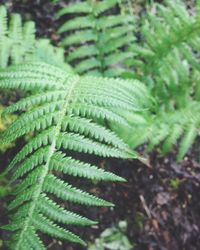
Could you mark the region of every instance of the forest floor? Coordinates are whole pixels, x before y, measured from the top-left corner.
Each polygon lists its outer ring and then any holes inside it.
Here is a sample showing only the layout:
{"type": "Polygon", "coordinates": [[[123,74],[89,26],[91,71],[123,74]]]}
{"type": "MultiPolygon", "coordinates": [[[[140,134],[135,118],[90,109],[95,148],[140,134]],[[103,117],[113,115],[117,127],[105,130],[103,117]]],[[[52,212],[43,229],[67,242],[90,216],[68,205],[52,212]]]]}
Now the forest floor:
{"type": "MultiPolygon", "coordinates": [[[[127,179],[127,183],[104,183],[94,184],[82,179],[76,180],[76,187],[83,187],[87,190],[103,198],[112,202],[116,205],[114,208],[90,208],[84,209],[79,207],[73,206],[73,211],[79,211],[83,215],[89,216],[92,219],[99,221],[98,225],[94,227],[80,228],[73,228],[73,231],[78,234],[88,242],[92,242],[95,238],[99,236],[103,230],[117,223],[122,220],[126,220],[128,225],[127,235],[131,243],[135,245],[134,250],[200,250],[200,175],[199,154],[199,142],[197,142],[189,152],[181,163],[176,163],[175,158],[176,150],[167,156],[160,156],[159,151],[155,151],[147,156],[148,160],[148,166],[143,164],[138,161],[126,161],[109,159],[105,160],[93,158],[89,160],[96,162],[97,160],[102,167],[115,173],[127,179]]],[[[60,40],[55,33],[57,26],[55,22],[52,18],[58,6],[54,8],[50,1],[28,0],[29,1],[6,0],[1,0],[0,3],[5,3],[11,12],[15,11],[22,14],[25,19],[33,19],[36,23],[38,36],[51,38],[55,44],[60,40]]],[[[55,250],[82,250],[87,249],[73,244],[62,245],[56,241],[45,239],[49,245],[48,249],[55,250]]],[[[0,203],[0,221],[4,223],[7,219],[5,208],[8,199],[4,198],[0,203]]],[[[0,163],[1,167],[7,163],[14,153],[15,149],[7,152],[2,162],[0,163]]],[[[1,238],[6,237],[5,232],[1,238]]],[[[16,145],[17,149],[21,142],[16,145]]],[[[141,153],[145,152],[142,147],[141,153]]],[[[68,181],[74,182],[73,178],[68,181]]],[[[61,5],[63,1],[59,1],[61,5]]]]}

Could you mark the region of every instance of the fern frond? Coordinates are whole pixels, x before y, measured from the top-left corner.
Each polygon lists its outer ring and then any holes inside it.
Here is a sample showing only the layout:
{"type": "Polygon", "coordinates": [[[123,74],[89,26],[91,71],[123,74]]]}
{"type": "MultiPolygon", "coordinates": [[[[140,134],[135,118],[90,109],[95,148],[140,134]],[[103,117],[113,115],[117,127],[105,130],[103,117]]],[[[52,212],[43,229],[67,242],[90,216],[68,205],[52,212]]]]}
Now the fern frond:
{"type": "Polygon", "coordinates": [[[179,151],[177,156],[177,160],[180,161],[184,156],[187,152],[190,147],[193,143],[195,139],[197,136],[197,130],[196,125],[195,127],[192,123],[192,125],[190,125],[183,137],[180,143],[180,146],[179,151]]]}
{"type": "Polygon", "coordinates": [[[12,171],[11,183],[16,183],[16,187],[13,193],[15,197],[9,205],[9,209],[15,211],[10,223],[5,229],[13,231],[11,249],[20,250],[26,247],[30,249],[45,249],[39,237],[38,232],[42,232],[58,238],[78,243],[85,244],[79,237],[60,226],[60,224],[89,225],[96,223],[91,220],[60,207],[53,199],[53,197],[69,202],[93,206],[112,206],[111,203],[72,186],[56,176],[57,173],[102,181],[125,181],[124,179],[97,167],[73,158],[69,156],[71,150],[84,153],[110,157],[133,158],[138,156],[118,136],[109,129],[101,124],[112,121],[126,124],[125,119],[119,114],[119,110],[140,110],[144,108],[145,100],[141,101],[141,97],[146,98],[147,92],[145,88],[140,82],[92,77],[81,77],[67,73],[59,68],[42,63],[30,63],[25,65],[13,66],[0,71],[0,88],[18,88],[30,91],[34,90],[34,94],[21,100],[7,108],[6,113],[19,112],[19,117],[1,136],[2,144],[16,139],[27,133],[35,133],[30,140],[18,153],[8,167],[7,171],[12,171]]]}
{"type": "MultiPolygon", "coordinates": [[[[169,62],[170,58],[172,58],[178,53],[181,60],[186,60],[195,68],[199,71],[199,63],[198,56],[195,55],[195,51],[199,51],[199,34],[200,20],[197,14],[193,15],[189,14],[185,5],[183,2],[178,0],[174,1],[170,0],[166,0],[164,5],[162,4],[156,4],[152,6],[152,10],[156,10],[156,14],[150,12],[145,16],[144,21],[142,27],[142,39],[143,37],[142,49],[136,52],[145,60],[142,67],[143,74],[146,79],[146,76],[154,78],[155,75],[159,76],[163,81],[163,75],[160,69],[164,69],[169,66],[169,62]]],[[[174,73],[170,72],[171,76],[174,73]]]]}
{"type": "Polygon", "coordinates": [[[54,155],[50,163],[50,169],[57,171],[61,171],[61,172],[69,175],[82,177],[91,179],[95,180],[114,181],[125,181],[124,179],[112,173],[108,172],[105,171],[89,164],[88,163],[84,163],[77,160],[72,159],[71,157],[67,157],[62,153],[58,151],[54,155]]]}
{"type": "Polygon", "coordinates": [[[59,28],[58,33],[66,35],[66,36],[61,43],[64,47],[68,49],[67,61],[74,66],[76,72],[83,74],[89,73],[93,75],[116,76],[120,75],[122,71],[118,70],[114,71],[110,70],[112,69],[120,68],[121,69],[125,68],[125,60],[134,56],[132,52],[127,52],[130,42],[134,41],[135,39],[132,32],[134,28],[133,21],[134,23],[133,17],[125,14],[105,15],[106,13],[114,8],[119,7],[119,1],[115,0],[107,1],[106,0],[97,2],[84,0],[83,2],[71,4],[65,7],[58,12],[57,16],[60,17],[73,13],[73,17],[67,18],[67,21],[59,28]]]}
{"type": "Polygon", "coordinates": [[[146,40],[148,47],[154,54],[153,56],[148,58],[149,62],[148,71],[155,67],[155,63],[162,64],[162,60],[172,52],[174,48],[179,48],[181,52],[184,52],[185,46],[181,46],[186,44],[191,45],[194,43],[195,39],[198,35],[198,31],[200,23],[199,24],[199,19],[189,15],[184,4],[179,1],[174,2],[170,1],[166,1],[166,7],[159,5],[157,5],[158,12],[158,16],[150,14],[143,28],[143,34],[146,40]],[[165,27],[166,32],[163,33],[163,28],[165,27]],[[153,36],[155,39],[157,36],[157,40],[153,40],[153,36]],[[151,29],[149,33],[149,28],[151,29]],[[159,60],[157,59],[159,55],[159,60]],[[151,66],[149,65],[151,61],[151,66]]]}
{"type": "Polygon", "coordinates": [[[49,217],[51,219],[56,221],[60,223],[67,224],[83,226],[89,225],[93,225],[97,223],[97,222],[90,220],[75,213],[68,211],[67,211],[62,207],[61,207],[54,202],[46,196],[44,194],[42,198],[42,195],[38,203],[38,208],[40,211],[42,213],[49,217]]]}
{"type": "Polygon", "coordinates": [[[54,47],[50,43],[49,39],[36,39],[35,23],[31,21],[26,22],[22,22],[22,17],[18,14],[13,14],[9,17],[5,6],[0,6],[0,68],[6,68],[10,64],[17,64],[34,60],[45,62],[53,65],[61,67],[67,71],[72,72],[71,67],[67,64],[65,62],[63,49],[54,47]]]}
{"type": "Polygon", "coordinates": [[[43,62],[57,66],[63,69],[68,72],[73,72],[73,70],[70,66],[70,65],[65,62],[65,53],[63,49],[55,46],[51,45],[50,40],[46,39],[39,39],[36,41],[34,53],[32,53],[29,59],[30,60],[38,61],[39,60],[43,62]]]}
{"type": "Polygon", "coordinates": [[[7,14],[6,9],[2,6],[0,6],[0,48],[1,46],[0,55],[0,65],[1,67],[5,67],[7,65],[9,57],[10,45],[10,41],[7,35],[7,14]]]}
{"type": "Polygon", "coordinates": [[[126,135],[122,136],[124,138],[128,141],[130,146],[135,147],[142,144],[147,144],[150,151],[156,146],[162,145],[162,153],[168,153],[174,146],[178,145],[178,149],[177,160],[180,161],[185,155],[197,137],[200,124],[200,119],[199,114],[200,110],[200,106],[199,102],[190,101],[187,106],[180,109],[174,110],[170,112],[163,111],[153,116],[147,112],[146,117],[142,114],[138,117],[142,120],[136,120],[135,124],[130,121],[131,128],[129,132],[126,131],[126,135]],[[133,136],[130,136],[133,127],[135,132],[133,136]],[[127,138],[127,134],[129,137],[127,138]]]}
{"type": "Polygon", "coordinates": [[[179,161],[184,155],[196,137],[199,129],[199,92],[199,54],[200,50],[199,41],[199,29],[200,25],[199,12],[195,10],[193,13],[189,12],[184,1],[178,1],[166,0],[162,3],[153,3],[148,11],[144,16],[141,25],[141,44],[132,43],[130,51],[137,55],[137,60],[133,59],[129,59],[127,63],[131,69],[136,69],[136,73],[129,76],[136,77],[143,80],[151,91],[151,96],[156,99],[155,103],[145,115],[139,113],[140,117],[144,118],[141,124],[137,124],[133,121],[129,121],[132,126],[132,131],[137,131],[130,140],[132,146],[137,146],[144,143],[148,143],[148,148],[152,150],[156,146],[161,145],[165,154],[175,145],[179,144],[179,152],[177,158],[179,161]],[[196,115],[191,116],[192,112],[196,115]]]}
{"type": "MultiPolygon", "coordinates": [[[[35,213],[31,219],[31,224],[32,222],[33,226],[35,229],[43,232],[57,238],[73,242],[78,243],[84,246],[86,245],[84,241],[83,241],[77,236],[69,231],[62,228],[55,223],[54,223],[46,217],[43,215],[39,213],[35,213]]],[[[26,234],[25,235],[26,237],[26,234]]]]}

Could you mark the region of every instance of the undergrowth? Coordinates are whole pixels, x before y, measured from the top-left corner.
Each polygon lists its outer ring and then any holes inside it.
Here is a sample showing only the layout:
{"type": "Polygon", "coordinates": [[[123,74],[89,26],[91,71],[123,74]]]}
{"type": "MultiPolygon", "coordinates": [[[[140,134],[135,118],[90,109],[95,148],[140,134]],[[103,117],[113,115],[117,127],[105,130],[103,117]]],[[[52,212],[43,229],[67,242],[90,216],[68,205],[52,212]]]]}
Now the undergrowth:
{"type": "MultiPolygon", "coordinates": [[[[92,225],[96,222],[67,210],[59,204],[67,202],[96,206],[113,206],[109,202],[74,187],[66,181],[68,175],[100,181],[125,181],[124,179],[88,163],[73,158],[73,151],[86,154],[93,154],[103,157],[140,158],[135,149],[144,143],[149,151],[157,147],[163,153],[168,153],[176,145],[178,149],[177,160],[181,160],[198,136],[200,124],[200,70],[199,66],[200,54],[200,1],[197,1],[195,10],[189,11],[182,1],[165,0],[162,4],[157,3],[149,4],[140,19],[135,17],[128,1],[113,0],[105,1],[84,0],[64,6],[56,15],[55,19],[61,23],[58,33],[61,39],[60,48],[51,45],[50,39],[35,38],[35,25],[33,21],[23,22],[19,14],[7,15],[6,7],[0,6],[0,88],[25,92],[25,97],[5,108],[4,115],[15,113],[17,119],[0,135],[1,145],[8,144],[25,135],[31,133],[29,140],[13,159],[3,175],[9,173],[11,177],[12,194],[14,198],[7,208],[12,211],[10,223],[2,228],[12,231],[8,244],[11,250],[46,249],[40,237],[40,232],[59,238],[85,245],[84,241],[67,229],[65,225],[77,225],[81,226],[92,225]]],[[[4,121],[2,116],[0,126],[4,121]]]]}

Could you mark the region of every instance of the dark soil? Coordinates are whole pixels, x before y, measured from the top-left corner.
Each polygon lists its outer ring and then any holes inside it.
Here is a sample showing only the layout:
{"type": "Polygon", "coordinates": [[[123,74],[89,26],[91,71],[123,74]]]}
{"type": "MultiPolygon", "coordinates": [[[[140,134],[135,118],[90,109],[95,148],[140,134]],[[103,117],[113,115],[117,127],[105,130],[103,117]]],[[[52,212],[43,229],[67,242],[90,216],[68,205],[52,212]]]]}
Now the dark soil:
{"type": "MultiPolygon", "coordinates": [[[[127,234],[131,242],[137,246],[133,250],[196,250],[200,249],[200,204],[199,196],[200,188],[200,166],[195,159],[196,153],[194,149],[182,162],[181,164],[177,164],[174,159],[174,155],[168,155],[168,157],[160,157],[157,153],[153,153],[150,157],[150,164],[147,166],[137,161],[124,161],[114,160],[100,161],[99,165],[127,179],[127,183],[110,183],[96,184],[83,180],[79,180],[67,179],[72,183],[107,200],[111,201],[116,205],[115,208],[93,208],[73,206],[66,206],[70,209],[95,220],[99,220],[99,225],[93,227],[83,228],[79,227],[71,229],[87,241],[93,241],[104,229],[113,225],[122,220],[128,221],[128,230],[127,234]]],[[[79,247],[78,245],[62,243],[45,238],[50,250],[83,250],[88,248],[79,247]]],[[[6,218],[5,207],[5,199],[1,207],[1,221],[6,218]]],[[[92,160],[97,162],[97,159],[92,160]]]]}
{"type": "MultiPolygon", "coordinates": [[[[199,152],[199,142],[190,151],[183,161],[178,164],[175,160],[175,151],[163,158],[157,151],[149,155],[149,163],[145,165],[137,161],[108,160],[96,159],[89,159],[93,162],[99,162],[99,166],[111,171],[127,179],[127,183],[102,183],[96,184],[81,179],[75,180],[71,177],[68,181],[84,189],[116,204],[115,208],[93,208],[73,206],[73,207],[66,204],[68,208],[92,219],[99,221],[99,225],[89,228],[76,227],[71,229],[87,241],[93,241],[104,229],[113,225],[122,220],[126,220],[128,224],[128,236],[131,242],[136,245],[135,250],[200,250],[200,201],[199,197],[200,189],[200,168],[198,156],[199,152]]],[[[38,36],[51,38],[56,43],[60,40],[55,32],[57,27],[56,23],[52,18],[55,12],[64,1],[59,1],[59,5],[53,6],[50,1],[46,1],[32,0],[34,1],[1,0],[0,3],[6,3],[10,11],[14,11],[22,14],[25,20],[29,18],[37,22],[38,36]]],[[[88,248],[79,247],[78,245],[62,243],[48,238],[44,239],[49,246],[48,249],[55,250],[83,250],[88,248]]],[[[5,205],[10,197],[3,199],[0,204],[0,221],[4,223],[7,219],[7,217],[5,205]]],[[[14,150],[9,150],[1,163],[1,167],[7,163],[21,143],[19,142],[14,150]]],[[[1,237],[5,239],[7,236],[5,231],[1,237]]]]}
{"type": "MultiPolygon", "coordinates": [[[[127,183],[88,185],[88,181],[79,181],[75,184],[82,187],[87,187],[87,190],[113,202],[117,206],[113,209],[107,208],[98,209],[94,208],[81,209],[73,208],[77,211],[91,218],[100,221],[99,225],[91,228],[73,230],[88,241],[92,241],[96,237],[106,228],[117,223],[120,219],[128,221],[128,236],[131,242],[136,245],[135,250],[195,250],[200,249],[200,203],[199,199],[200,183],[200,166],[195,159],[197,152],[193,149],[180,165],[175,162],[173,154],[161,158],[155,151],[150,157],[148,167],[136,161],[128,161],[110,160],[100,163],[111,171],[127,179],[127,183]]],[[[65,246],[56,248],[54,244],[50,249],[56,249],[83,250],[84,248],[72,245],[65,246]]]]}

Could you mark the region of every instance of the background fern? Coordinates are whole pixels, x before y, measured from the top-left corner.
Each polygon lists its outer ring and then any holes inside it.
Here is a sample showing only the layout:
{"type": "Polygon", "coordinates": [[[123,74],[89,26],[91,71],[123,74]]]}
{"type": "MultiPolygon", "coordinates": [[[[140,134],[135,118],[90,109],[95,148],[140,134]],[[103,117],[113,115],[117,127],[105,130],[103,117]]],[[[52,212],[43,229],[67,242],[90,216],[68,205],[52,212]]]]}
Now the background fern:
{"type": "Polygon", "coordinates": [[[163,144],[163,153],[169,152],[171,148],[180,141],[180,145],[177,159],[180,160],[185,154],[198,134],[200,122],[198,114],[195,120],[190,108],[195,106],[195,114],[198,113],[200,88],[199,81],[199,29],[200,23],[198,2],[195,14],[188,11],[186,7],[182,1],[165,0],[162,4],[150,4],[140,21],[133,17],[133,11],[130,7],[130,1],[114,1],[81,1],[76,3],[72,3],[59,11],[58,16],[68,20],[60,27],[59,32],[67,35],[62,41],[62,45],[67,49],[67,60],[75,66],[75,71],[84,74],[98,74],[110,76],[114,76],[119,75],[124,78],[136,78],[146,83],[154,100],[154,105],[150,105],[148,111],[135,114],[129,113],[123,114],[130,123],[132,129],[128,130],[115,127],[119,134],[124,134],[124,138],[129,141],[130,146],[135,147],[144,143],[149,143],[148,149],[151,150],[158,145],[163,144]],[[117,62],[113,67],[110,58],[117,62]],[[118,58],[122,59],[118,64],[118,58]],[[137,131],[135,134],[131,131],[137,131]],[[180,116],[184,113],[184,117],[180,116]]]}
{"type": "Polygon", "coordinates": [[[57,172],[72,176],[105,181],[125,181],[122,178],[91,165],[69,157],[70,150],[107,157],[136,158],[137,154],[131,150],[122,140],[111,131],[102,125],[105,120],[114,123],[127,124],[126,120],[118,114],[119,109],[133,111],[141,108],[140,102],[141,98],[147,95],[146,89],[140,82],[91,77],[90,76],[80,77],[66,72],[56,67],[41,63],[30,63],[24,65],[14,66],[0,71],[0,88],[15,88],[28,91],[34,91],[34,95],[24,98],[5,109],[4,114],[15,112],[22,112],[18,118],[0,137],[2,144],[10,142],[30,132],[34,132],[34,136],[18,153],[8,167],[7,172],[12,171],[11,183],[16,184],[13,194],[16,198],[9,204],[9,209],[14,212],[10,224],[3,228],[13,231],[9,245],[10,249],[46,249],[38,236],[38,231],[49,234],[54,237],[78,243],[86,244],[78,237],[58,224],[92,225],[96,222],[61,208],[53,197],[82,205],[101,206],[112,206],[112,204],[76,188],[55,176],[57,172]]]}
{"type": "Polygon", "coordinates": [[[68,71],[72,71],[69,65],[65,63],[64,54],[64,49],[52,46],[48,39],[36,39],[35,34],[35,22],[29,21],[23,23],[20,14],[12,14],[9,18],[7,12],[6,7],[0,5],[0,67],[3,68],[11,64],[17,64],[33,60],[41,61],[57,66],[61,67],[68,71]]]}
{"type": "Polygon", "coordinates": [[[127,50],[129,46],[136,38],[133,36],[134,22],[133,16],[128,15],[125,13],[120,13],[120,0],[99,1],[89,0],[85,0],[80,2],[70,4],[60,10],[56,16],[61,17],[64,23],[57,32],[64,35],[61,45],[67,49],[67,61],[74,66],[75,72],[82,74],[88,74],[110,76],[118,76],[129,69],[125,65],[126,58],[133,58],[133,53],[127,50]],[[118,9],[118,15],[114,10],[118,9]]]}
{"type": "MultiPolygon", "coordinates": [[[[195,16],[188,11],[182,2],[166,0],[165,5],[155,4],[149,7],[148,14],[144,15],[142,23],[137,23],[141,28],[141,34],[137,37],[142,37],[141,42],[136,39],[132,32],[139,29],[134,28],[133,16],[123,10],[123,3],[120,1],[101,1],[92,5],[87,1],[79,2],[63,8],[58,14],[58,16],[73,14],[73,18],[62,25],[59,32],[67,32],[67,37],[63,42],[63,46],[67,42],[68,55],[67,60],[77,65],[76,71],[81,73],[98,74],[111,76],[120,75],[127,78],[127,71],[129,77],[135,77],[145,82],[151,91],[152,96],[156,101],[154,107],[151,106],[145,117],[143,112],[137,116],[140,119],[145,119],[144,127],[145,131],[142,137],[135,138],[136,134],[131,137],[130,144],[132,146],[141,144],[150,141],[154,141],[155,136],[151,132],[149,128],[153,127],[157,132],[164,136],[158,136],[157,140],[148,148],[153,148],[152,145],[158,145],[162,142],[168,142],[168,135],[172,134],[176,134],[171,125],[173,121],[165,120],[163,116],[174,117],[174,111],[179,119],[179,114],[186,110],[188,115],[191,106],[199,105],[200,94],[199,79],[199,9],[197,5],[195,16]],[[84,40],[84,36],[86,30],[97,37],[93,40],[84,40]],[[114,66],[108,58],[112,58],[116,61],[116,55],[124,59],[118,64],[114,66]],[[99,64],[99,60],[107,61],[108,65],[104,68],[93,66],[99,64]],[[122,14],[107,15],[118,8],[115,13],[119,12],[119,6],[122,10],[122,14]],[[69,42],[74,36],[80,43],[69,42]],[[169,128],[167,133],[164,129],[169,128]],[[83,71],[79,68],[85,68],[83,71]],[[87,26],[82,27],[83,24],[87,26]]],[[[0,11],[1,26],[0,47],[1,45],[0,55],[1,67],[5,67],[9,63],[18,63],[31,60],[40,60],[60,66],[68,70],[70,70],[64,60],[64,50],[51,46],[49,40],[39,39],[35,39],[35,28],[33,22],[28,22],[23,25],[20,16],[16,14],[12,15],[9,22],[9,28],[7,24],[7,15],[5,7],[1,6],[0,11]]],[[[171,145],[176,144],[183,135],[193,134],[191,128],[196,127],[195,134],[198,134],[199,123],[198,119],[191,119],[192,115],[190,114],[186,123],[184,118],[179,121],[179,131],[178,135],[171,145]]],[[[132,120],[132,115],[128,115],[134,130],[136,122],[132,120]]],[[[190,145],[182,151],[179,155],[184,155],[190,145]]],[[[172,147],[168,145],[169,150],[172,147]]],[[[137,129],[141,129],[136,125],[137,129]]]]}
{"type": "MultiPolygon", "coordinates": [[[[199,30],[200,23],[198,2],[195,14],[188,11],[182,1],[175,1],[167,0],[162,4],[156,4],[150,5],[148,11],[144,15],[140,24],[140,41],[138,41],[131,46],[131,50],[137,54],[134,59],[129,59],[129,67],[136,72],[135,77],[145,82],[148,87],[155,102],[146,113],[135,115],[128,114],[127,117],[134,131],[138,131],[131,136],[131,132],[124,134],[124,138],[128,139],[131,146],[137,146],[144,143],[149,143],[148,149],[151,150],[156,146],[162,144],[163,149],[163,153],[169,152],[172,147],[180,142],[177,159],[181,160],[197,136],[200,125],[199,106],[200,108],[199,97],[199,41],[200,37],[199,30]]],[[[119,133],[123,132],[120,129],[119,133]]]]}

